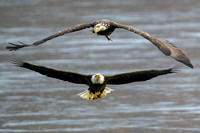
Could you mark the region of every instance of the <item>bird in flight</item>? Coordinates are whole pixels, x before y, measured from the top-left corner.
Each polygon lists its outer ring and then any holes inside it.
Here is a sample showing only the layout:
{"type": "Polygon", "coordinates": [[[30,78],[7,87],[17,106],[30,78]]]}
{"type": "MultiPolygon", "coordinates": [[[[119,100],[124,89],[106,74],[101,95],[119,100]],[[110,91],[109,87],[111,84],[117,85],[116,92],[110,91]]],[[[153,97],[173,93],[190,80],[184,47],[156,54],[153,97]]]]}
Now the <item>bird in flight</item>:
{"type": "Polygon", "coordinates": [[[28,69],[39,73],[48,77],[59,79],[65,81],[66,81],[77,84],[84,84],[90,87],[86,90],[78,94],[81,98],[89,100],[101,98],[105,97],[108,93],[109,93],[114,90],[107,87],[105,86],[109,84],[114,85],[126,84],[134,82],[144,81],[149,80],[158,76],[174,73],[175,73],[179,70],[176,67],[168,69],[156,70],[147,70],[130,72],[107,76],[108,75],[102,75],[98,73],[94,75],[86,75],[78,73],[61,70],[53,68],[35,65],[25,62],[17,60],[13,60],[13,62],[16,66],[28,69]]]}
{"type": "Polygon", "coordinates": [[[10,45],[5,48],[9,49],[10,51],[15,50],[17,50],[24,47],[35,46],[45,43],[45,42],[63,35],[74,32],[82,30],[88,28],[93,28],[92,32],[98,35],[100,35],[105,36],[108,40],[112,40],[110,36],[115,29],[117,28],[121,28],[140,35],[151,42],[152,43],[165,55],[173,58],[179,62],[180,62],[191,68],[193,68],[193,66],[190,61],[184,53],[178,48],[171,43],[169,41],[157,38],[143,31],[137,29],[133,27],[128,25],[120,24],[116,22],[104,19],[100,20],[98,20],[94,22],[76,25],[76,26],[60,31],[52,35],[46,37],[42,39],[37,41],[30,44],[26,44],[22,42],[18,41],[21,44],[9,43],[10,45]]]}

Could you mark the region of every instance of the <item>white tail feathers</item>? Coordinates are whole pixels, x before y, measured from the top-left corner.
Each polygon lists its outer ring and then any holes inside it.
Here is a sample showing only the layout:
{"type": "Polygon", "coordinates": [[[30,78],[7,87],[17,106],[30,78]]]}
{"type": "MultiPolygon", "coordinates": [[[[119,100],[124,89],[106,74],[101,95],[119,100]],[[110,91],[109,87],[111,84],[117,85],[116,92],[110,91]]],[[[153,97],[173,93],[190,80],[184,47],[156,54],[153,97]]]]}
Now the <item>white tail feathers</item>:
{"type": "Polygon", "coordinates": [[[105,97],[106,95],[112,91],[115,91],[112,89],[110,89],[106,87],[102,93],[100,92],[95,92],[95,93],[94,95],[91,91],[90,93],[90,90],[87,90],[77,94],[78,95],[82,98],[88,100],[92,100],[105,97]]]}

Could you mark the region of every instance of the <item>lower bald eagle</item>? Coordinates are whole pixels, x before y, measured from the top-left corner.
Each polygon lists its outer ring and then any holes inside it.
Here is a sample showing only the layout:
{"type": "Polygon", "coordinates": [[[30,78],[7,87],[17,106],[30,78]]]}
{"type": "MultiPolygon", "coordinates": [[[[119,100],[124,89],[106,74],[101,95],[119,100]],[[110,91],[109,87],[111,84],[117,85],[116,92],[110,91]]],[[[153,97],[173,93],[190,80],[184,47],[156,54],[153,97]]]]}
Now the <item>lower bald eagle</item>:
{"type": "Polygon", "coordinates": [[[126,84],[134,82],[144,81],[149,80],[155,77],[159,76],[173,73],[177,72],[177,70],[174,66],[174,68],[159,70],[151,70],[137,71],[126,73],[124,73],[113,75],[108,76],[98,73],[94,75],[86,75],[73,72],[65,71],[53,68],[52,68],[41,66],[34,65],[26,62],[13,60],[13,63],[18,66],[21,67],[37,72],[48,77],[50,77],[77,84],[84,84],[89,86],[88,90],[85,91],[78,94],[81,97],[88,100],[101,98],[105,96],[113,90],[106,87],[107,84],[115,85],[126,84]]]}
{"type": "Polygon", "coordinates": [[[122,28],[140,35],[151,42],[163,53],[167,56],[171,57],[180,62],[191,68],[193,68],[193,66],[190,61],[184,53],[178,48],[166,40],[159,39],[143,31],[137,29],[131,26],[127,25],[120,24],[110,20],[102,19],[103,20],[98,20],[94,22],[84,24],[80,24],[75,26],[74,27],[63,30],[56,33],[47,37],[32,43],[33,44],[26,44],[22,42],[18,41],[21,44],[8,43],[12,45],[10,46],[5,47],[11,51],[13,50],[17,50],[24,47],[32,46],[36,46],[44,43],[47,41],[63,35],[66,34],[73,32],[79,31],[84,29],[92,27],[93,28],[92,32],[98,35],[102,35],[106,37],[109,40],[111,40],[110,36],[115,29],[118,28],[122,28]]]}

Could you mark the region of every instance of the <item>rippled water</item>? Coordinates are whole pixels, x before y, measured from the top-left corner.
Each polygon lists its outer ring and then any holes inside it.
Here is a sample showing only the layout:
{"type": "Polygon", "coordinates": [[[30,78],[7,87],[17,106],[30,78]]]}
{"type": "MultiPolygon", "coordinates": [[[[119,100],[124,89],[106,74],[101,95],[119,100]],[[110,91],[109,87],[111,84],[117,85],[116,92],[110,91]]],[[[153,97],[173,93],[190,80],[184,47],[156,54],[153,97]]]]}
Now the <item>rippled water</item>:
{"type": "Polygon", "coordinates": [[[187,133],[195,133],[200,132],[200,76],[199,67],[200,47],[199,43],[200,33],[200,15],[200,0],[169,0],[165,1],[159,0],[128,0],[124,1],[118,0],[114,0],[108,1],[104,0],[98,1],[87,0],[69,1],[49,1],[36,0],[32,1],[26,0],[17,1],[13,0],[1,0],[0,3],[0,62],[0,132],[4,133],[9,132],[31,132],[29,133],[38,132],[46,133],[59,132],[115,132],[156,133],[187,133]],[[160,38],[164,38],[174,43],[178,47],[190,58],[196,69],[190,69],[186,67],[182,66],[183,70],[180,73],[158,77],[149,81],[109,87],[116,90],[104,98],[91,101],[83,100],[75,94],[87,89],[87,86],[68,83],[54,79],[49,78],[25,69],[15,67],[8,61],[10,56],[28,61],[35,64],[53,67],[65,70],[89,74],[101,73],[104,74],[113,74],[145,69],[167,68],[175,66],[177,62],[164,56],[158,49],[146,40],[136,34],[128,32],[124,30],[117,30],[111,36],[113,41],[109,42],[103,37],[92,34],[90,29],[66,35],[58,38],[36,47],[31,47],[11,52],[4,49],[8,42],[12,42],[21,41],[29,43],[35,41],[60,30],[77,24],[90,22],[101,18],[105,18],[136,27],[160,38]]]}

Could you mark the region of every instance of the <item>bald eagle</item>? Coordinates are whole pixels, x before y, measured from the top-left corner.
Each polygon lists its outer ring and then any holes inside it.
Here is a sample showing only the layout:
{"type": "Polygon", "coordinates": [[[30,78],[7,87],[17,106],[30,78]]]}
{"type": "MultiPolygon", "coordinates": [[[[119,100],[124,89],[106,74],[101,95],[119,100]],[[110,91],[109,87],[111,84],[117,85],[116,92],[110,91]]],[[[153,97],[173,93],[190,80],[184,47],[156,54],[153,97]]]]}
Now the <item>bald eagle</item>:
{"type": "Polygon", "coordinates": [[[140,35],[151,42],[163,53],[167,56],[171,57],[180,62],[191,68],[193,68],[193,66],[190,61],[182,51],[171,43],[169,41],[165,40],[159,39],[143,31],[137,29],[128,25],[125,25],[117,23],[116,22],[104,19],[100,20],[98,20],[94,22],[83,24],[76,25],[75,27],[69,28],[58,32],[54,34],[42,39],[35,42],[31,44],[26,44],[22,42],[18,41],[21,44],[8,43],[11,45],[9,46],[5,47],[11,51],[13,50],[17,50],[24,47],[32,46],[36,46],[46,42],[47,41],[63,35],[66,34],[73,32],[74,32],[88,28],[92,27],[93,28],[92,32],[98,35],[102,35],[106,37],[109,40],[111,40],[110,36],[115,29],[118,28],[122,28],[140,35]]]}
{"type": "Polygon", "coordinates": [[[102,98],[112,91],[113,91],[113,89],[107,88],[106,85],[108,84],[115,85],[126,84],[134,82],[144,81],[149,80],[155,77],[159,76],[173,73],[177,72],[178,69],[174,67],[174,68],[159,70],[152,70],[136,71],[132,72],[124,73],[108,76],[98,73],[94,75],[86,75],[73,72],[65,71],[53,68],[52,68],[41,66],[34,65],[26,62],[14,60],[13,62],[16,66],[28,69],[39,73],[48,77],[50,77],[77,84],[84,84],[89,86],[88,90],[85,90],[85,91],[78,94],[81,98],[89,100],[94,99],[102,98]]]}

